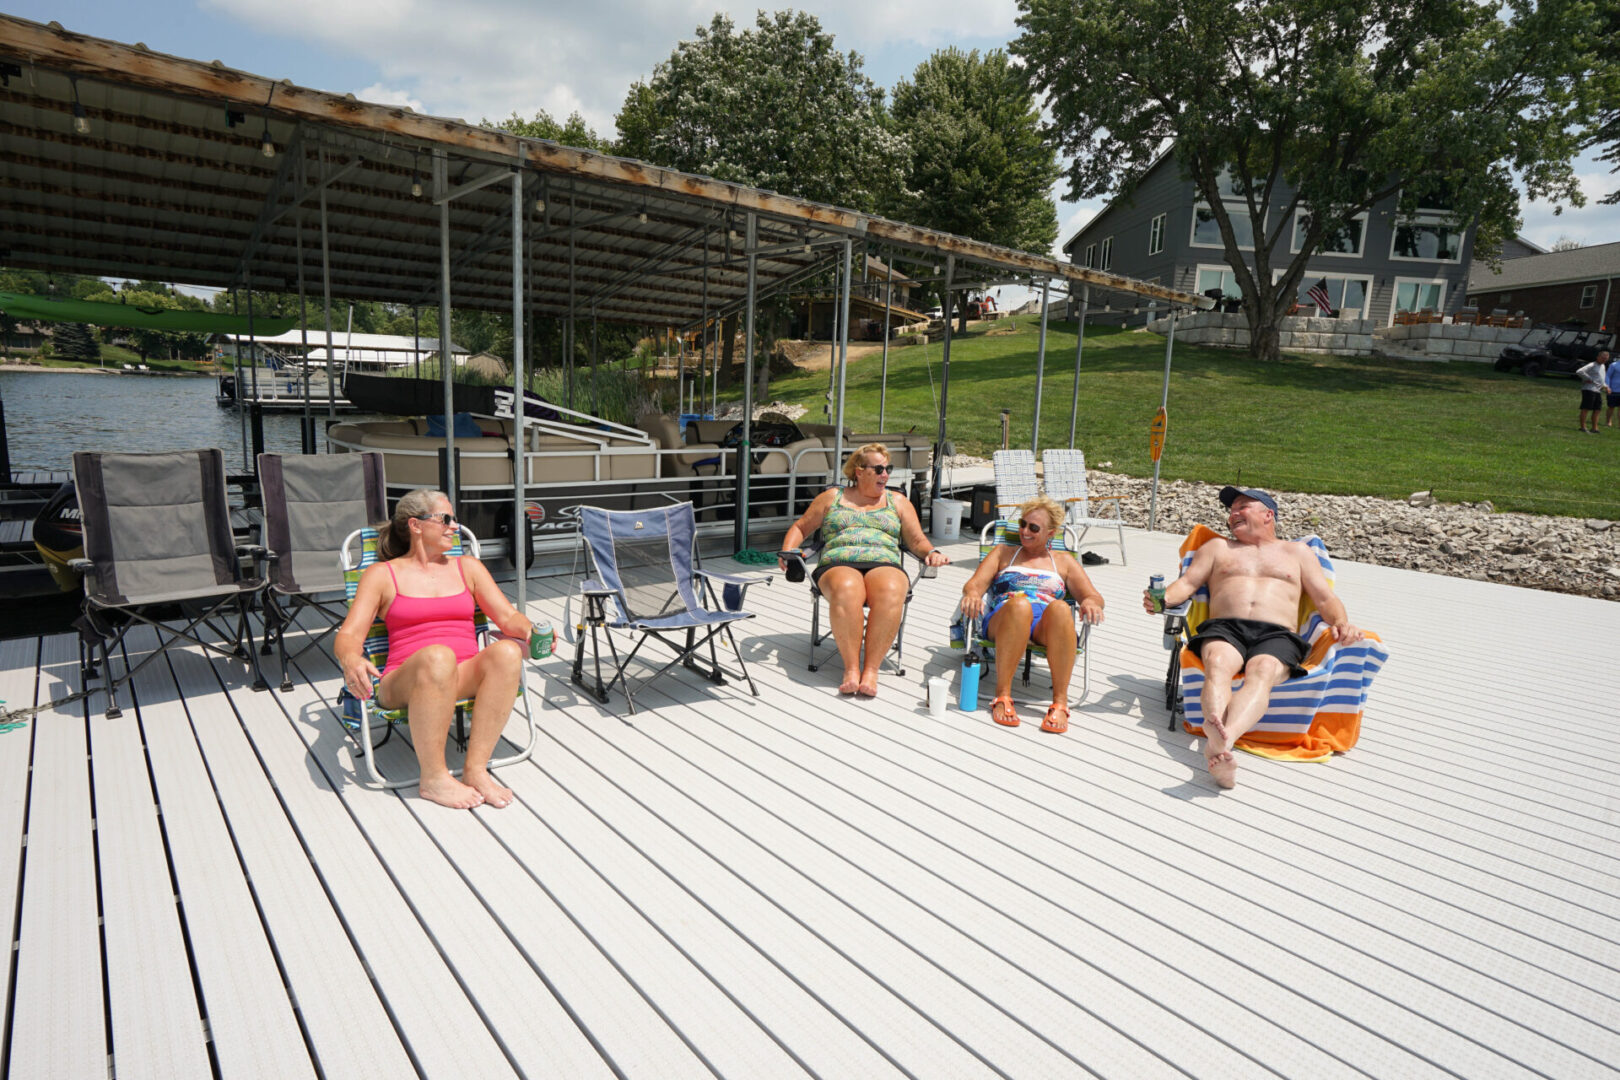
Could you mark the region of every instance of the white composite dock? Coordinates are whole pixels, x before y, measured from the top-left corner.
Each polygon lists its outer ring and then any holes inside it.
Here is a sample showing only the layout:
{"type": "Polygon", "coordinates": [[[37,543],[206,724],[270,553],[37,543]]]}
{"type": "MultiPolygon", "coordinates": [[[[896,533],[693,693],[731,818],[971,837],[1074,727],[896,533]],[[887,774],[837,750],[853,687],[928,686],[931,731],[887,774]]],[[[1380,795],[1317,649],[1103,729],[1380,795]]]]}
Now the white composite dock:
{"type": "MultiPolygon", "coordinates": [[[[123,718],[104,720],[97,696],[0,731],[0,911],[14,915],[2,1064],[9,1078],[690,1077],[1605,1077],[1620,1074],[1620,780],[1611,657],[1620,638],[1620,604],[1342,562],[1339,587],[1353,618],[1390,643],[1357,749],[1323,766],[1240,759],[1240,787],[1218,794],[1192,738],[1165,730],[1159,621],[1139,611],[1147,573],[1173,570],[1176,537],[1131,533],[1129,565],[1094,568],[1110,617],[1094,639],[1090,691],[1065,737],[994,726],[986,711],[928,719],[922,679],[951,665],[943,630],[970,562],[921,584],[907,623],[907,677],[887,679],[874,703],[837,697],[835,671],[806,672],[808,591],[781,580],[753,589],[741,640],[762,694],[670,676],[645,689],[628,719],[575,692],[564,655],[531,666],[542,736],[533,760],[503,773],[519,795],[512,808],[457,812],[358,786],[350,746],[326,707],[339,682],[328,661],[303,666],[294,692],[251,693],[241,666],[179,651],[140,680],[123,718]]],[[[0,644],[0,694],[8,708],[60,698],[78,687],[73,638],[0,644]]],[[[561,624],[563,581],[531,581],[532,609],[561,624]]],[[[408,752],[394,739],[384,762],[407,767],[408,752]]]]}

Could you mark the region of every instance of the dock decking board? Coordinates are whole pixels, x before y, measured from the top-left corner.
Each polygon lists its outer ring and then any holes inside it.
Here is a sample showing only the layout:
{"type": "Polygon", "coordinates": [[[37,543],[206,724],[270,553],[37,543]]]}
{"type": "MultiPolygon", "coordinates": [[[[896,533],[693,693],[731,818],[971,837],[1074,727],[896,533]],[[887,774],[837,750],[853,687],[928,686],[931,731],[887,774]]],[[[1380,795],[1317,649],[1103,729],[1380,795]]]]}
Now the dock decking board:
{"type": "MultiPolygon", "coordinates": [[[[925,676],[955,669],[943,628],[975,556],[967,542],[949,549],[960,561],[920,587],[908,618],[907,678],[886,677],[876,703],[837,697],[835,668],[805,672],[809,599],[804,585],[754,589],[739,636],[762,696],[675,673],[644,688],[635,717],[596,704],[565,681],[571,650],[529,668],[542,734],[533,761],[504,770],[518,805],[459,813],[356,785],[357,759],[329,716],[336,667],[313,653],[301,663],[292,693],[252,694],[241,665],[180,653],[136,681],[136,706],[110,723],[71,704],[0,735],[0,779],[33,765],[33,782],[0,787],[0,845],[16,836],[22,871],[10,1076],[98,1075],[108,1069],[107,1029],[119,1075],[141,1074],[127,1036],[185,1056],[184,1076],[208,1048],[185,1034],[201,1000],[221,1076],[452,1075],[463,1043],[481,1047],[480,1070],[528,1076],[966,1076],[1620,1076],[1620,841],[1609,688],[1539,660],[1520,661],[1502,627],[1531,640],[1616,640],[1620,606],[1357,564],[1340,565],[1340,587],[1354,619],[1391,641],[1394,658],[1377,682],[1360,746],[1325,766],[1242,759],[1238,791],[1215,794],[1194,738],[1164,730],[1159,622],[1138,613],[1143,563],[1172,567],[1177,537],[1132,534],[1134,568],[1094,567],[1110,616],[1092,640],[1092,689],[1063,738],[993,726],[983,710],[930,720],[920,697],[925,676]],[[66,937],[77,983],[42,986],[39,942],[66,937]],[[162,991],[133,1008],[121,972],[146,947],[162,991]],[[105,898],[139,897],[89,930],[98,881],[105,898]],[[90,794],[98,809],[122,808],[89,848],[90,794]],[[164,901],[166,844],[181,902],[164,901]],[[182,922],[197,968],[193,984],[176,927],[182,922]],[[18,788],[31,789],[27,847],[18,788]],[[48,1004],[57,1028],[34,1027],[48,1004]]],[[[32,642],[0,646],[0,697],[31,696],[37,661],[32,642]]],[[[47,700],[77,676],[69,638],[43,643],[47,700]]],[[[567,580],[529,581],[529,609],[560,623],[567,580]]],[[[381,751],[385,770],[415,768],[399,741],[381,751]]],[[[1040,701],[1049,685],[1040,663],[1019,700],[1040,701]]]]}

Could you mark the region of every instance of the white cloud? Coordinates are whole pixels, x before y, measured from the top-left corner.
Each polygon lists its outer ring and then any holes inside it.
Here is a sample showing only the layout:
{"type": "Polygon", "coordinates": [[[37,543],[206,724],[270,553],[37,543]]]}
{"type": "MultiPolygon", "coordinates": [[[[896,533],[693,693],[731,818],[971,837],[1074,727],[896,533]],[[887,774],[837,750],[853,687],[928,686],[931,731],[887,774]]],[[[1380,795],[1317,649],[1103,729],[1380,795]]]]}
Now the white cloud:
{"type": "MultiPolygon", "coordinates": [[[[278,0],[201,0],[202,5],[259,31],[320,47],[336,56],[349,56],[373,69],[379,78],[356,97],[408,104],[427,113],[470,120],[506,118],[514,109],[525,117],[542,108],[560,120],[576,110],[599,132],[612,136],[614,117],[632,81],[644,77],[718,10],[726,10],[740,27],[752,24],[760,3],[705,0],[610,0],[600,3],[534,3],[530,0],[468,0],[452,5],[431,0],[278,0]]],[[[894,0],[875,6],[864,0],[825,0],[814,12],[842,49],[869,55],[875,50],[913,45],[923,60],[927,50],[959,40],[989,37],[1007,41],[1014,33],[1014,0],[894,0]]],[[[339,89],[334,78],[318,88],[339,89]]]]}
{"type": "Polygon", "coordinates": [[[421,101],[404,90],[387,87],[380,83],[374,83],[368,87],[354,91],[356,97],[365,102],[377,104],[404,106],[416,112],[425,112],[421,101]]]}
{"type": "Polygon", "coordinates": [[[1059,203],[1059,224],[1058,239],[1054,242],[1051,253],[1053,257],[1061,260],[1066,259],[1062,246],[1097,215],[1106,203],[1102,200],[1088,200],[1082,203],[1059,203]]]}

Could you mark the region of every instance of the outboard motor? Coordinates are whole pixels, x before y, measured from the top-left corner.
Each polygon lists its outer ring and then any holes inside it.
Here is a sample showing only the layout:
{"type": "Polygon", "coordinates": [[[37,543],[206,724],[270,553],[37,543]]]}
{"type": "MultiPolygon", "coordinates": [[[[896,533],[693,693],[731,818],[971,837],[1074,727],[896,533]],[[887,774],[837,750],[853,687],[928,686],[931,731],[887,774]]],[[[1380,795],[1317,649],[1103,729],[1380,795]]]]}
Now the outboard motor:
{"type": "Polygon", "coordinates": [[[63,483],[40,510],[33,523],[33,540],[52,577],[64,593],[81,589],[81,575],[67,566],[70,560],[82,558],[84,554],[81,513],[74,483],[69,481],[63,483]]]}

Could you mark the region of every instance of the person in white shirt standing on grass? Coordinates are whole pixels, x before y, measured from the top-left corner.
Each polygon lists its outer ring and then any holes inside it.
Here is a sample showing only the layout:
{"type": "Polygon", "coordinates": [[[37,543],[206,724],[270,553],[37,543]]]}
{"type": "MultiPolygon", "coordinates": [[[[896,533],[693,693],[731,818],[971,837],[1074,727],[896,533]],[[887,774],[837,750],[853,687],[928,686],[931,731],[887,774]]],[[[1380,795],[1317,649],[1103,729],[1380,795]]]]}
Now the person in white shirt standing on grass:
{"type": "MultiPolygon", "coordinates": [[[[1582,393],[1578,425],[1578,430],[1597,434],[1598,413],[1603,409],[1603,394],[1608,385],[1606,381],[1606,369],[1609,365],[1610,355],[1606,350],[1599,353],[1594,361],[1578,369],[1577,375],[1581,379],[1582,393]],[[1590,414],[1590,427],[1586,422],[1590,414]]],[[[1614,408],[1611,403],[1610,413],[1611,427],[1614,408]]]]}
{"type": "Polygon", "coordinates": [[[1607,372],[1607,386],[1608,390],[1605,426],[1613,427],[1617,411],[1620,411],[1620,363],[1610,362],[1607,372]]]}

